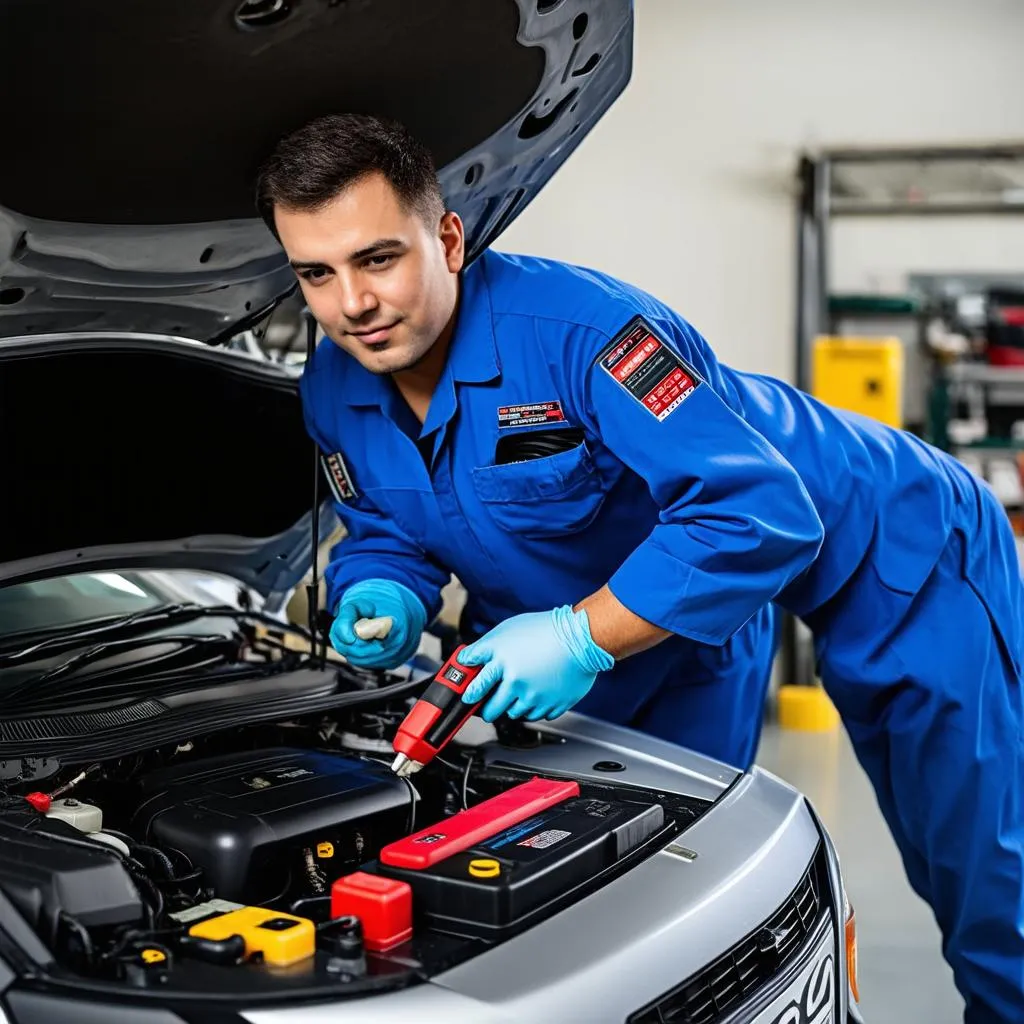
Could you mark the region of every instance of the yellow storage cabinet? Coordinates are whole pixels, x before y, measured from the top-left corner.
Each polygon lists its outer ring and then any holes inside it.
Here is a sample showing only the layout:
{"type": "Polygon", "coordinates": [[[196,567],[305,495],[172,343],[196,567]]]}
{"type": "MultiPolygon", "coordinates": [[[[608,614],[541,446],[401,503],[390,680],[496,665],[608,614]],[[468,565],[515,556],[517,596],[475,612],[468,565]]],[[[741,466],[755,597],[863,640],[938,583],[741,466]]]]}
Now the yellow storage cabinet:
{"type": "Polygon", "coordinates": [[[898,337],[840,337],[820,336],[814,342],[812,393],[815,397],[832,406],[864,415],[894,427],[903,428],[904,347],[898,337]]]}

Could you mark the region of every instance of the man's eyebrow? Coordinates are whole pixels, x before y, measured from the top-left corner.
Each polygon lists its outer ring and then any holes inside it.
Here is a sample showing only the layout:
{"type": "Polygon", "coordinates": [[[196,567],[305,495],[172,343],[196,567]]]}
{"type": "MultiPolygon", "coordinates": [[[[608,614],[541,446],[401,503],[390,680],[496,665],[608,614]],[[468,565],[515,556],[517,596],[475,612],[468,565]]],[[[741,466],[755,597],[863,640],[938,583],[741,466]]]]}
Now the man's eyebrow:
{"type": "MultiPolygon", "coordinates": [[[[390,238],[384,238],[375,241],[355,252],[348,258],[352,261],[358,261],[372,256],[384,250],[399,248],[403,248],[404,244],[400,239],[390,238]]],[[[310,261],[290,260],[290,266],[297,272],[319,269],[330,269],[329,264],[319,261],[310,261]]]]}
{"type": "Polygon", "coordinates": [[[383,250],[401,248],[404,244],[401,240],[393,238],[386,238],[377,240],[365,247],[355,252],[351,255],[350,259],[356,261],[372,256],[383,250]]]}

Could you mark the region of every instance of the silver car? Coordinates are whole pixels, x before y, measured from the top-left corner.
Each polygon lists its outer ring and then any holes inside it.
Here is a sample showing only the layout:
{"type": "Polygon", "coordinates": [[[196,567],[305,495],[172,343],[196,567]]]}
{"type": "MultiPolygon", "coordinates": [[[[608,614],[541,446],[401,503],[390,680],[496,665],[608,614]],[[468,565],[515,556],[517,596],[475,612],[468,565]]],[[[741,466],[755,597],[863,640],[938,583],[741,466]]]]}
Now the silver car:
{"type": "Polygon", "coordinates": [[[265,332],[274,306],[295,289],[292,271],[251,207],[251,172],[276,136],[319,113],[352,107],[398,115],[432,144],[449,202],[465,217],[470,258],[482,252],[533,197],[626,86],[631,73],[632,11],[628,0],[391,0],[181,0],[177,3],[33,4],[0,0],[0,72],[10,97],[4,130],[14,145],[0,167],[0,1021],[28,1024],[389,1021],[845,1024],[856,1021],[856,928],[833,845],[804,797],[763,770],[740,771],[663,742],[573,714],[546,725],[468,723],[441,756],[410,780],[389,771],[395,729],[440,665],[423,652],[396,672],[358,671],[327,649],[312,587],[308,623],[283,614],[334,524],[316,454],[304,430],[294,367],[248,353],[230,340],[265,332]],[[538,810],[521,796],[537,785],[562,794],[538,810]],[[420,860],[400,868],[393,852],[412,846],[420,860]]]}

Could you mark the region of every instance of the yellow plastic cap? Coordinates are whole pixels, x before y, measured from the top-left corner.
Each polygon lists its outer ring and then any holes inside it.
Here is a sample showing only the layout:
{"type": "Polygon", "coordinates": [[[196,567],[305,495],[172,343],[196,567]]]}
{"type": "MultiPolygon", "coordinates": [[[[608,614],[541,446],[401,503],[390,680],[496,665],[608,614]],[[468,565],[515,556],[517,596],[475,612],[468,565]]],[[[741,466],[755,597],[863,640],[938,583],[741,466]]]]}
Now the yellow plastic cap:
{"type": "Polygon", "coordinates": [[[468,872],[471,876],[477,878],[493,878],[500,876],[500,865],[498,861],[493,859],[475,859],[469,862],[468,872]]]}

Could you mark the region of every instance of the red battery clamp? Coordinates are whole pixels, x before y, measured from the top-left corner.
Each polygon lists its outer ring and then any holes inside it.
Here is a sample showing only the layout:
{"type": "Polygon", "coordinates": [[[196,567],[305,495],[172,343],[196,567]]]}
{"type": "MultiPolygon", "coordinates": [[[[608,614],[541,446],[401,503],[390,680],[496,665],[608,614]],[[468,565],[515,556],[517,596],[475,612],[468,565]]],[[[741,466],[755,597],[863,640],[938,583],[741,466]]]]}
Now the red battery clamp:
{"type": "Polygon", "coordinates": [[[460,645],[440,670],[400,725],[393,743],[397,755],[391,768],[400,776],[408,776],[430,762],[444,747],[477,709],[482,701],[472,705],[462,702],[462,695],[484,666],[466,667],[457,662],[457,656],[466,646],[460,645]]]}

